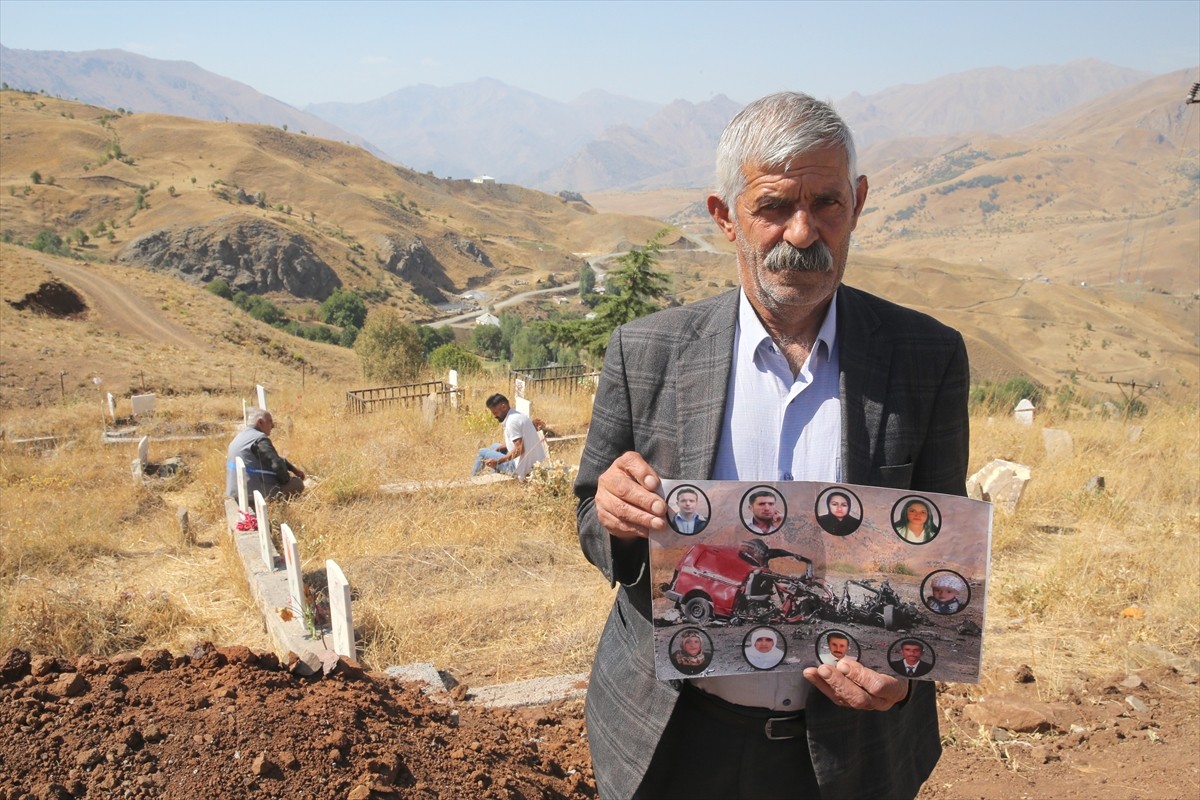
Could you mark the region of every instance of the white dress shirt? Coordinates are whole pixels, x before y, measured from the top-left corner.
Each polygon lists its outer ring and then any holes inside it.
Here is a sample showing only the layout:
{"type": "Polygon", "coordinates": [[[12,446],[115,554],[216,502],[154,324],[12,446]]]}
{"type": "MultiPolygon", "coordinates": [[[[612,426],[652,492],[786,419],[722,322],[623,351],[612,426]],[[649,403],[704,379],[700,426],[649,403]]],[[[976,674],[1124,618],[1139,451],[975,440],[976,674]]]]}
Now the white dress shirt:
{"type": "MultiPolygon", "coordinates": [[[[795,480],[841,482],[841,409],[836,331],[836,295],[831,302],[809,356],[798,374],[794,377],[784,355],[766,331],[745,294],[741,291],[732,367],[729,376],[725,414],[712,477],[719,480],[768,481],[795,480]]],[[[692,679],[695,686],[735,704],[794,712],[803,708],[811,685],[799,672],[771,672],[752,675],[726,676],[692,679]]]]}

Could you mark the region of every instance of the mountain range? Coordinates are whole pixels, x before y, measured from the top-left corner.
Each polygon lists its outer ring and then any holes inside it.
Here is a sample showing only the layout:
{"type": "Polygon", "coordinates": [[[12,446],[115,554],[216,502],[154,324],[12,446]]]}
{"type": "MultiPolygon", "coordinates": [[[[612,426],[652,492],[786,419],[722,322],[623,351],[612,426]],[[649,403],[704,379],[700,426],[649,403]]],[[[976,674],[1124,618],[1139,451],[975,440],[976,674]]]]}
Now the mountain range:
{"type": "MultiPolygon", "coordinates": [[[[448,87],[414,86],[362,103],[321,103],[299,110],[186,62],[156,60],[118,50],[79,52],[26,51],[0,47],[0,72],[9,86],[105,106],[207,119],[269,124],[356,144],[416,171],[457,178],[486,176],[551,192],[705,186],[711,180],[712,156],[723,127],[743,103],[721,95],[699,104],[679,99],[662,107],[593,90],[566,104],[487,78],[448,87]]],[[[982,132],[1000,134],[1023,128],[1121,88],[1145,81],[1151,75],[1089,59],[1065,64],[1012,69],[993,67],[948,75],[924,84],[897,86],[869,96],[853,94],[834,103],[853,128],[862,149],[883,141],[982,132]]]]}

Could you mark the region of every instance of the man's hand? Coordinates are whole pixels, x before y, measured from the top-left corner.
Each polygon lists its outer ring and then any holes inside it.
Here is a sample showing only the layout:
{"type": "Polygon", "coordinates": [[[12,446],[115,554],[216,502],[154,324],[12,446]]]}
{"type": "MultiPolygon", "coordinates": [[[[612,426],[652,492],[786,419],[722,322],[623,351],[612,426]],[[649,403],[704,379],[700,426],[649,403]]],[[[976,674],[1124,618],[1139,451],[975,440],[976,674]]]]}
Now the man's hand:
{"type": "Polygon", "coordinates": [[[297,467],[293,467],[294,474],[302,480],[305,480],[307,476],[304,471],[297,467]]]}
{"type": "Polygon", "coordinates": [[[803,674],[811,683],[837,705],[862,710],[886,711],[906,697],[908,692],[908,680],[882,674],[865,667],[853,658],[843,658],[833,665],[806,668],[803,674]]]}
{"type": "Polygon", "coordinates": [[[595,501],[598,521],[614,536],[624,539],[646,538],[651,530],[661,531],[666,529],[666,504],[654,491],[659,487],[659,477],[641,455],[631,451],[617,458],[598,480],[595,501]]]}

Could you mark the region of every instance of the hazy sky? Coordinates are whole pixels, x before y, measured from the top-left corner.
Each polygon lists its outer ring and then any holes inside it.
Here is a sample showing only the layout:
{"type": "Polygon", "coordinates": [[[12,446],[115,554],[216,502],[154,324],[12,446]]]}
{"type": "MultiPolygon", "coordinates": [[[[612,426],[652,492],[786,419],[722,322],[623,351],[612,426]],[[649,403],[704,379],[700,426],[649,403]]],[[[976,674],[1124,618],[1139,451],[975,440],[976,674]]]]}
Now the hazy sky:
{"type": "Polygon", "coordinates": [[[160,59],[189,61],[295,106],[324,101],[362,102],[417,83],[446,86],[488,77],[559,100],[569,100],[592,88],[659,103],[679,98],[699,102],[722,93],[741,103],[778,89],[799,89],[834,101],[854,91],[865,94],[979,67],[1060,64],[1087,57],[1156,74],[1200,66],[1200,0],[1160,0],[1156,2],[822,2],[551,2],[225,2],[113,2],[0,0],[0,43],[10,48],[73,51],[117,48],[160,59]]]}

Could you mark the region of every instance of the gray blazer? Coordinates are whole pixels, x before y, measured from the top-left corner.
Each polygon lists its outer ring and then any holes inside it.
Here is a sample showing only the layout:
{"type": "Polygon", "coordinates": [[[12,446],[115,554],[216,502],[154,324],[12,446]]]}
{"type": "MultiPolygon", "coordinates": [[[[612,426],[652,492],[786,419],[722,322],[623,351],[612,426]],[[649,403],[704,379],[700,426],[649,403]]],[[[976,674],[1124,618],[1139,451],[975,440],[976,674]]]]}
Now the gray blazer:
{"type": "MultiPolygon", "coordinates": [[[[578,531],[584,555],[614,584],[622,583],[600,640],[592,670],[586,710],[588,733],[599,793],[607,800],[631,796],[640,783],[678,697],[678,684],[655,680],[647,542],[616,541],[597,521],[594,498],[599,477],[623,452],[637,451],[665,478],[708,479],[719,442],[736,325],[738,292],[734,291],[698,303],[657,313],[618,328],[609,343],[575,490],[578,499],[578,531]]],[[[964,495],[968,445],[967,396],[970,376],[962,336],[931,318],[844,285],[837,294],[844,480],[848,483],[964,495]]],[[[907,702],[886,712],[863,712],[837,707],[817,691],[810,694],[807,711],[809,746],[823,799],[862,797],[900,798],[914,796],[941,756],[933,685],[919,681],[907,702]]]]}

